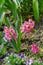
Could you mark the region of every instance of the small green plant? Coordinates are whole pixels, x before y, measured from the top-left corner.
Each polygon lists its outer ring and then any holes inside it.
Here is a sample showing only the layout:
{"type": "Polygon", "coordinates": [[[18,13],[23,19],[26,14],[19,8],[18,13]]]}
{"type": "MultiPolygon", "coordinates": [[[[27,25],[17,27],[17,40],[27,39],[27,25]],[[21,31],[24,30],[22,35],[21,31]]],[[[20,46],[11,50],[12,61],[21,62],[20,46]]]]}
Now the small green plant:
{"type": "Polygon", "coordinates": [[[9,56],[5,58],[5,63],[6,61],[5,65],[13,65],[11,64],[16,65],[24,65],[25,59],[24,57],[24,59],[19,57],[20,56],[16,54],[13,54],[9,55],[9,56]]]}
{"type": "Polygon", "coordinates": [[[27,57],[23,54],[11,54],[3,60],[5,60],[5,65],[13,65],[11,64],[16,65],[43,65],[43,62],[42,61],[37,59],[38,60],[27,59],[27,57]]]}
{"type": "Polygon", "coordinates": [[[36,61],[31,64],[33,65],[43,65],[43,62],[39,61],[36,61]]]}

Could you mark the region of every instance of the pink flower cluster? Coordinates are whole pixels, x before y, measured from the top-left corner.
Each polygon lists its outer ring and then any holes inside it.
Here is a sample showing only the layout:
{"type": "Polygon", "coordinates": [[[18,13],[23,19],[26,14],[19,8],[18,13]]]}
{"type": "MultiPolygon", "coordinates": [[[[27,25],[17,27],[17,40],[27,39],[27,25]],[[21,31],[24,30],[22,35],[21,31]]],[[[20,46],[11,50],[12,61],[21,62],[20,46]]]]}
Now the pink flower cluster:
{"type": "Polygon", "coordinates": [[[10,32],[8,28],[9,27],[4,26],[4,28],[5,38],[10,41],[11,39],[10,32]]]}
{"type": "Polygon", "coordinates": [[[21,25],[23,26],[20,27],[21,32],[28,33],[30,33],[33,29],[35,25],[34,21],[32,19],[28,19],[30,20],[23,22],[25,23],[21,25]]]}
{"type": "Polygon", "coordinates": [[[31,49],[32,52],[36,54],[39,52],[39,49],[37,45],[36,44],[32,44],[31,49]]]}
{"type": "Polygon", "coordinates": [[[15,31],[11,26],[9,29],[9,30],[15,41],[17,40],[17,35],[15,31]]]}
{"type": "Polygon", "coordinates": [[[10,41],[11,41],[12,37],[11,39],[11,34],[13,37],[15,41],[17,39],[17,36],[15,30],[11,27],[9,28],[5,26],[4,27],[5,38],[10,41]]]}

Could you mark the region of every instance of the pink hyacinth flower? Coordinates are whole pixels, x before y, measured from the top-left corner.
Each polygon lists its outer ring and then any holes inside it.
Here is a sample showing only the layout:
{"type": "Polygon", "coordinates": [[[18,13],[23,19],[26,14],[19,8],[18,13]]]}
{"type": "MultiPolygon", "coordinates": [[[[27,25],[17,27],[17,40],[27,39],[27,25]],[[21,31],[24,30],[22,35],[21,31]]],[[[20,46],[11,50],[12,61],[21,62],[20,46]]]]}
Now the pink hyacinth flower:
{"type": "Polygon", "coordinates": [[[33,29],[35,24],[33,20],[31,19],[28,20],[30,21],[25,21],[20,28],[21,32],[28,33],[30,33],[33,29]]]}
{"type": "Polygon", "coordinates": [[[22,23],[22,26],[20,28],[21,32],[28,33],[30,32],[30,29],[29,22],[25,21],[23,25],[22,23]]]}
{"type": "Polygon", "coordinates": [[[15,30],[11,27],[10,26],[9,30],[15,41],[17,40],[17,36],[15,30]]]}
{"type": "Polygon", "coordinates": [[[10,33],[8,27],[4,26],[4,28],[5,38],[10,41],[11,41],[11,38],[10,33]]]}
{"type": "Polygon", "coordinates": [[[35,22],[31,19],[28,20],[31,30],[34,28],[35,24],[35,22]]]}
{"type": "Polygon", "coordinates": [[[32,44],[31,49],[32,52],[36,54],[39,52],[39,49],[37,45],[36,44],[32,44]]]}

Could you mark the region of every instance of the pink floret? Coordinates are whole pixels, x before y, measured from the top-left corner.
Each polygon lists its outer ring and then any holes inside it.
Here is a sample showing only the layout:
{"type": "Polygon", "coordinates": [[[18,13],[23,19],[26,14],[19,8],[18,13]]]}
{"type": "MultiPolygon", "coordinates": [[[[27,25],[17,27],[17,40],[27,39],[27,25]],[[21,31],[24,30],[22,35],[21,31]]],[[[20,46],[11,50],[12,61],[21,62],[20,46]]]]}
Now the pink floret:
{"type": "Polygon", "coordinates": [[[33,29],[35,25],[35,22],[31,19],[27,20],[29,21],[30,28],[33,29]]]}
{"type": "Polygon", "coordinates": [[[39,52],[39,49],[37,45],[36,44],[32,44],[31,47],[31,51],[36,54],[39,52]]]}
{"type": "Polygon", "coordinates": [[[33,29],[35,25],[34,21],[31,19],[28,20],[30,21],[26,21],[21,25],[20,29],[22,33],[30,33],[33,29]]]}
{"type": "Polygon", "coordinates": [[[11,26],[9,29],[9,30],[15,41],[17,40],[17,35],[15,31],[11,26]]]}
{"type": "Polygon", "coordinates": [[[10,41],[11,41],[11,38],[10,33],[8,27],[4,26],[4,28],[5,38],[10,41]]]}

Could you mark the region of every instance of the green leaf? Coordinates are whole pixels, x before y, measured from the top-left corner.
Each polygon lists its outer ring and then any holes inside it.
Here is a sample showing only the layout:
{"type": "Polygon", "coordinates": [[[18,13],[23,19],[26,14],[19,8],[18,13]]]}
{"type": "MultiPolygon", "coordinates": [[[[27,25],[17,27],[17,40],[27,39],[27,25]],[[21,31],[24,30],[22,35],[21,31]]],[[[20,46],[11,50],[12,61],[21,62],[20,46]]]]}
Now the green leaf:
{"type": "Polygon", "coordinates": [[[0,7],[0,26],[3,24],[1,23],[5,21],[4,20],[6,8],[2,7],[1,9],[0,7]]]}
{"type": "Polygon", "coordinates": [[[11,43],[13,47],[15,50],[16,51],[17,51],[16,47],[16,43],[13,38],[13,36],[11,42],[11,43]]]}
{"type": "Polygon", "coordinates": [[[6,0],[5,6],[11,11],[16,21],[17,17],[17,10],[15,2],[13,2],[13,0],[12,1],[8,0],[6,0]]]}
{"type": "Polygon", "coordinates": [[[39,8],[41,13],[43,13],[43,0],[39,0],[39,8]]]}
{"type": "Polygon", "coordinates": [[[43,65],[43,63],[40,61],[35,61],[31,64],[34,65],[43,65]]]}
{"type": "Polygon", "coordinates": [[[33,9],[34,17],[36,21],[39,21],[39,11],[38,0],[33,0],[33,9]]]}
{"type": "Polygon", "coordinates": [[[9,27],[11,26],[11,22],[10,22],[9,18],[6,18],[5,16],[5,24],[8,28],[9,27]]]}
{"type": "Polygon", "coordinates": [[[22,35],[19,29],[18,34],[18,38],[16,42],[16,47],[18,52],[20,52],[20,51],[21,39],[22,35]]]}
{"type": "Polygon", "coordinates": [[[18,20],[16,20],[15,26],[18,36],[16,43],[16,47],[18,52],[20,52],[20,51],[21,39],[22,35],[20,29],[20,27],[23,21],[21,15],[19,20],[19,18],[18,16],[18,20]]]}
{"type": "Polygon", "coordinates": [[[40,58],[40,54],[38,54],[40,53],[36,54],[36,58],[40,58]]]}
{"type": "Polygon", "coordinates": [[[0,6],[2,6],[5,2],[5,0],[0,0],[0,6]]]}

